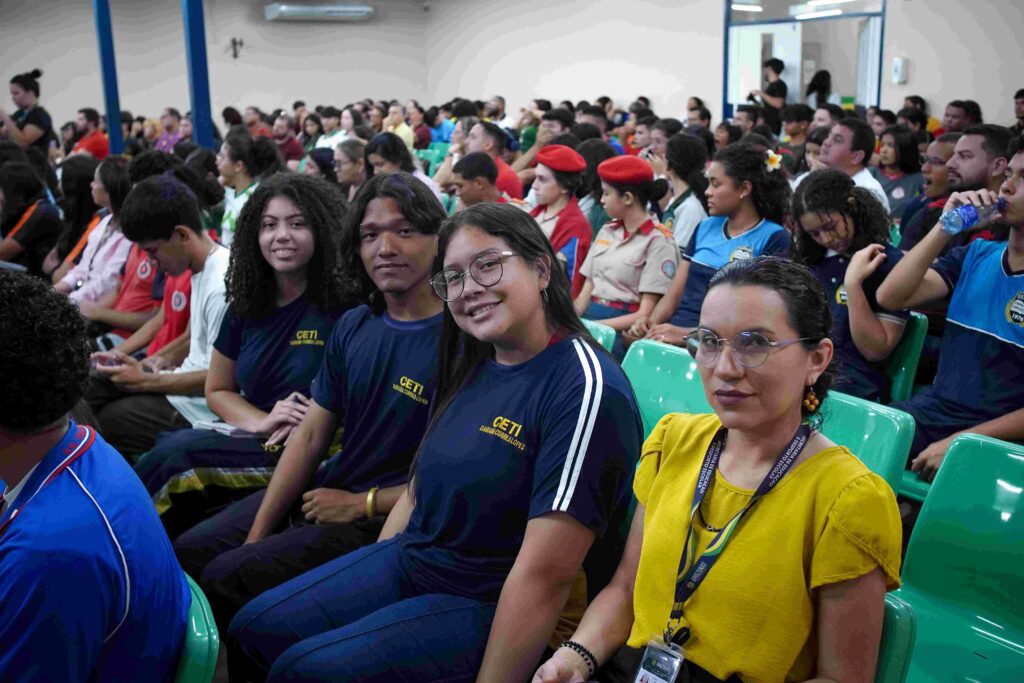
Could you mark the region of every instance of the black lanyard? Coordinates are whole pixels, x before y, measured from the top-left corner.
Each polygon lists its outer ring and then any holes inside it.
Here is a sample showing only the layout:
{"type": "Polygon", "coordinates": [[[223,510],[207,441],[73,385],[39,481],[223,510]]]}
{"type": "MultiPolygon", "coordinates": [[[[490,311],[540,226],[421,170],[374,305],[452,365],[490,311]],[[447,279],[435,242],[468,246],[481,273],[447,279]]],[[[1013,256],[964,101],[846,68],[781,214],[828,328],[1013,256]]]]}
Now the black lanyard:
{"type": "Polygon", "coordinates": [[[678,629],[685,602],[690,598],[710,572],[742,518],[762,497],[771,491],[792,467],[808,441],[811,429],[808,425],[802,424],[757,488],[748,503],[721,528],[701,555],[694,560],[690,558],[695,551],[697,542],[693,530],[693,521],[715,475],[726,438],[727,430],[723,427],[716,433],[705,455],[695,487],[685,542],[678,570],[674,602],[664,637],[666,642],[682,645],[689,636],[689,629],[678,629]]]}

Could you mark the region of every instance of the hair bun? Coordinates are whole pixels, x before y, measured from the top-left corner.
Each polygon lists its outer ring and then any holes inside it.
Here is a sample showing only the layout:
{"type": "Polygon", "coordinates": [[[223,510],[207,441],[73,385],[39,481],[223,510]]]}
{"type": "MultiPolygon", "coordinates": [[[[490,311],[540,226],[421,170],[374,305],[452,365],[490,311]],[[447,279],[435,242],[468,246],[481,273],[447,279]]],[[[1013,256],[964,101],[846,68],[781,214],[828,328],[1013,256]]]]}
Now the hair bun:
{"type": "Polygon", "coordinates": [[[34,79],[36,79],[40,78],[43,74],[41,70],[37,68],[38,69],[33,69],[28,75],[34,79]]]}

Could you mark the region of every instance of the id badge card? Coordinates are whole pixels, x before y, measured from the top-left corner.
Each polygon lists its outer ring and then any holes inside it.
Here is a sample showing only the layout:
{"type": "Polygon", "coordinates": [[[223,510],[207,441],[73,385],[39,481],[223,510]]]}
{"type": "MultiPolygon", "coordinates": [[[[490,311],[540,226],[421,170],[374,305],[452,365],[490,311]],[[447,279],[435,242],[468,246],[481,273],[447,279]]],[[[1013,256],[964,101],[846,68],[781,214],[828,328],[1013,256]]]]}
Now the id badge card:
{"type": "Polygon", "coordinates": [[[639,668],[634,679],[634,683],[676,683],[682,668],[684,657],[680,647],[673,645],[667,645],[657,640],[652,639],[644,651],[639,668]]]}

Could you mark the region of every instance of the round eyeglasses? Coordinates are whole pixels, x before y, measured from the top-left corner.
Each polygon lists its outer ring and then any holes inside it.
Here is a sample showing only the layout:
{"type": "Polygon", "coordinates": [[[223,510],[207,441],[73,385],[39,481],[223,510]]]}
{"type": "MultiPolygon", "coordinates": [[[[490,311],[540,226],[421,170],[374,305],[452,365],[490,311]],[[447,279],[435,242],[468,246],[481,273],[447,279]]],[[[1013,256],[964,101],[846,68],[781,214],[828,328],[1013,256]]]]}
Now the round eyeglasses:
{"type": "Polygon", "coordinates": [[[447,302],[452,302],[460,298],[464,291],[465,278],[467,274],[476,282],[483,287],[495,286],[500,280],[503,274],[503,259],[517,255],[511,251],[496,251],[482,253],[472,261],[467,271],[462,271],[452,268],[443,270],[432,277],[431,284],[436,294],[443,300],[447,302]]]}
{"type": "Polygon", "coordinates": [[[798,342],[811,341],[810,337],[778,341],[771,341],[763,334],[753,331],[740,332],[731,340],[720,338],[709,330],[698,328],[686,336],[686,349],[699,365],[711,366],[715,363],[724,345],[729,344],[732,348],[733,357],[738,365],[750,369],[757,368],[764,364],[773,349],[782,348],[798,342]]]}

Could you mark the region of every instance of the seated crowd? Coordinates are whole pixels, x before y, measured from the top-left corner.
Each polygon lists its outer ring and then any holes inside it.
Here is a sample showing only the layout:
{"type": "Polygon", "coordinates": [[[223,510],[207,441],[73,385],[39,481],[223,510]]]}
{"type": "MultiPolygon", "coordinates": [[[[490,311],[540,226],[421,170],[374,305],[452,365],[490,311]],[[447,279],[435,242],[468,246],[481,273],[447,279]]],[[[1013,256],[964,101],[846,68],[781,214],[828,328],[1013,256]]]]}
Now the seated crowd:
{"type": "Polygon", "coordinates": [[[872,681],[886,593],[900,584],[902,538],[913,517],[881,477],[822,434],[820,406],[831,390],[890,404],[886,366],[914,315],[927,315],[929,331],[914,396],[892,404],[912,416],[916,429],[907,468],[934,478],[954,437],[967,432],[1024,441],[1024,146],[1024,90],[1014,129],[984,122],[974,101],[953,100],[938,123],[913,96],[896,112],[871,107],[862,118],[817,95],[787,107],[770,84],[762,106],[744,105],[715,128],[701,99],[691,97],[685,118],[659,117],[644,96],[622,111],[606,96],[591,102],[532,100],[515,116],[502,97],[435,106],[374,100],[274,111],[225,109],[216,151],[196,146],[189,118],[169,106],[157,121],[122,113],[125,154],[110,154],[103,116],[84,107],[62,141],[41,104],[39,70],[10,79],[16,113],[0,112],[0,340],[0,680],[174,680],[190,598],[181,567],[205,592],[225,641],[230,680],[632,681],[649,656],[679,659],[692,681],[785,680],[872,681]],[[641,339],[685,347],[696,361],[712,415],[668,414],[645,436],[636,397],[618,361],[641,339]],[[610,353],[597,344],[581,319],[599,321],[616,332],[610,353]],[[949,214],[961,206],[976,209],[973,226],[949,214]]]}

